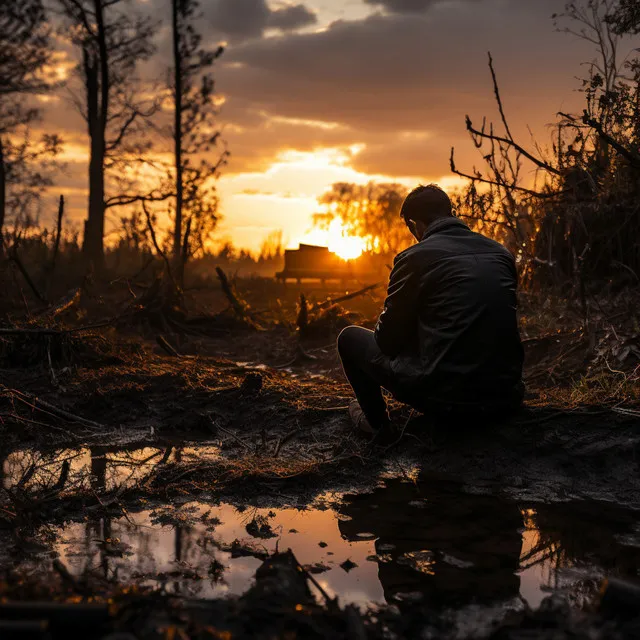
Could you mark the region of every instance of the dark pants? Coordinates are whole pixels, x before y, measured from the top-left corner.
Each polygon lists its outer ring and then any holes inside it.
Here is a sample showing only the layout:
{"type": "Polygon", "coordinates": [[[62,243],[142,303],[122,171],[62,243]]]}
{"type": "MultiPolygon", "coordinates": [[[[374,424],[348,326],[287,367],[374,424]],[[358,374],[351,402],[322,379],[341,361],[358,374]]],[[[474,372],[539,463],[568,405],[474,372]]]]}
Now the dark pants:
{"type": "Polygon", "coordinates": [[[338,351],[341,359],[345,374],[370,425],[375,429],[383,428],[389,424],[389,419],[386,403],[382,394],[382,387],[394,393],[395,389],[394,377],[390,364],[390,358],[382,353],[378,346],[372,331],[361,327],[351,326],[342,331],[338,339],[338,351]]]}
{"type": "Polygon", "coordinates": [[[342,331],[338,339],[338,350],[346,376],[369,423],[375,430],[389,425],[389,417],[386,403],[382,394],[382,388],[386,389],[397,399],[434,418],[446,419],[448,423],[458,423],[467,424],[472,421],[474,425],[489,424],[508,417],[520,409],[525,386],[520,383],[517,391],[511,394],[507,393],[500,403],[466,403],[464,398],[460,398],[455,402],[422,392],[417,394],[408,389],[398,380],[391,367],[391,358],[382,353],[378,346],[373,331],[357,326],[350,326],[342,331]]]}

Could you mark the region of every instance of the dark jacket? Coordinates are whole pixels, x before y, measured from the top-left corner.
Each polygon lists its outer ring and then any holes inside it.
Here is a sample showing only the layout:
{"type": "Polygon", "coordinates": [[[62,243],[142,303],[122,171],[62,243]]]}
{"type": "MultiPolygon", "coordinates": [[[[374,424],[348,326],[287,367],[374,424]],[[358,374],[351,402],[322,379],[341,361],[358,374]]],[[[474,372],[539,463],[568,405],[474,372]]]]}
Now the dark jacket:
{"type": "Polygon", "coordinates": [[[414,406],[423,401],[426,406],[436,402],[465,406],[499,407],[521,402],[523,392],[522,377],[523,355],[517,320],[517,273],[513,256],[500,244],[472,231],[458,218],[441,218],[430,225],[421,241],[396,257],[390,279],[387,300],[375,330],[376,341],[382,352],[391,358],[391,367],[398,382],[414,406]]]}

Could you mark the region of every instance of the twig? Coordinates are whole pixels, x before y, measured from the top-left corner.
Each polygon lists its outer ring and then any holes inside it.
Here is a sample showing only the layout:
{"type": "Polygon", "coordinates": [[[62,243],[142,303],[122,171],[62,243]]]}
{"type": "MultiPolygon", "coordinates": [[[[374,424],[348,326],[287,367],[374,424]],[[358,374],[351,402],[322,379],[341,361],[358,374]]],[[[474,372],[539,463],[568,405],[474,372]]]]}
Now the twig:
{"type": "Polygon", "coordinates": [[[333,299],[330,298],[323,302],[316,304],[312,307],[312,311],[318,311],[339,303],[345,302],[361,296],[382,286],[382,283],[377,283],[365,287],[355,292],[333,299]]]}
{"type": "Polygon", "coordinates": [[[251,451],[251,447],[232,432],[215,423],[212,419],[210,419],[212,424],[214,428],[219,430],[228,435],[246,449],[251,451]]]}
{"type": "Polygon", "coordinates": [[[312,583],[319,591],[324,598],[328,605],[334,606],[338,600],[330,597],[325,590],[313,576],[313,575],[304,568],[299,562],[295,556],[293,556],[297,566],[298,571],[300,571],[304,575],[306,579],[312,583]]]}
{"type": "Polygon", "coordinates": [[[30,335],[53,336],[59,336],[93,330],[110,326],[118,319],[116,318],[110,320],[90,325],[67,329],[52,329],[44,328],[40,329],[20,328],[6,328],[0,327],[0,335],[30,335]]]}
{"type": "Polygon", "coordinates": [[[2,386],[3,389],[14,395],[17,399],[26,404],[34,409],[40,410],[53,416],[84,425],[84,426],[106,430],[105,426],[98,423],[73,414],[57,407],[43,400],[29,394],[2,386]]]}
{"type": "Polygon", "coordinates": [[[19,256],[18,255],[16,246],[14,246],[11,251],[9,257],[16,265],[37,299],[41,302],[46,304],[48,301],[35,284],[19,256]]]}
{"type": "Polygon", "coordinates": [[[247,315],[247,311],[246,307],[237,297],[234,292],[226,274],[221,267],[217,266],[216,268],[216,272],[220,282],[222,290],[234,311],[238,317],[244,319],[247,315]]]}
{"type": "Polygon", "coordinates": [[[173,357],[179,358],[181,356],[174,347],[161,335],[157,335],[156,340],[157,344],[169,355],[173,357]]]}
{"type": "Polygon", "coordinates": [[[288,442],[294,437],[298,434],[299,430],[295,429],[279,439],[275,448],[274,454],[274,458],[277,458],[282,446],[288,442]]]}

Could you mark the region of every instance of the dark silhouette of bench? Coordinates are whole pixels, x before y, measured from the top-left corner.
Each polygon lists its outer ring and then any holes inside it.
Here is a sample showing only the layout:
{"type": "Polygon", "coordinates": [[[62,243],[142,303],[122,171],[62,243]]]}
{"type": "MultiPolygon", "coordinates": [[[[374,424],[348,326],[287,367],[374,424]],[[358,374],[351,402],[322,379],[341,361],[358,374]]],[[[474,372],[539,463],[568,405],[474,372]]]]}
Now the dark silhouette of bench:
{"type": "Polygon", "coordinates": [[[313,279],[322,281],[335,280],[346,281],[354,278],[352,267],[350,263],[341,259],[326,247],[301,244],[297,250],[285,250],[285,264],[284,269],[276,274],[276,279],[285,282],[290,279],[294,279],[299,282],[303,279],[313,279]]]}

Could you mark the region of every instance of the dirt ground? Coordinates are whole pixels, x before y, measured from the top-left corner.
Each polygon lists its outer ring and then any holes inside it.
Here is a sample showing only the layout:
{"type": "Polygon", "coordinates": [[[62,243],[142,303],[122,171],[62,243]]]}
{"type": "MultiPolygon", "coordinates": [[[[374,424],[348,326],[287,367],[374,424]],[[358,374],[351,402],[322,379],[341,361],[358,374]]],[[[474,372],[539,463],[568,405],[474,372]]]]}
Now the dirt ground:
{"type": "MultiPolygon", "coordinates": [[[[352,395],[341,372],[334,343],[340,330],[352,322],[372,326],[383,299],[383,287],[337,305],[331,303],[349,292],[306,283],[286,286],[257,279],[230,282],[240,309],[214,285],[185,293],[186,312],[179,316],[142,302],[151,288],[116,282],[105,290],[85,289],[62,311],[26,314],[17,302],[5,316],[0,337],[0,454],[3,460],[19,448],[42,452],[81,447],[96,449],[156,446],[165,452],[142,472],[119,485],[69,483],[70,467],[63,464],[48,482],[33,487],[34,464],[25,466],[21,476],[0,498],[0,527],[11,533],[12,544],[27,539],[39,525],[64,522],[89,513],[122,513],[150,500],[209,494],[250,505],[258,496],[280,506],[294,502],[298,508],[329,491],[365,491],[375,486],[381,474],[410,480],[429,473],[456,480],[472,492],[503,496],[512,501],[555,503],[578,500],[606,502],[640,510],[640,333],[638,307],[627,294],[592,303],[588,316],[564,300],[522,295],[521,324],[527,355],[525,378],[528,387],[525,409],[510,421],[490,426],[436,422],[392,401],[392,417],[402,437],[381,446],[362,439],[352,432],[345,410],[352,395]],[[219,451],[209,459],[175,456],[176,447],[185,443],[213,443],[219,451]]],[[[179,618],[174,637],[419,637],[446,637],[426,610],[414,609],[408,617],[381,612],[363,617],[353,608],[312,601],[306,594],[308,580],[291,557],[283,554],[268,560],[254,588],[233,603],[188,604],[157,594],[110,593],[124,628],[135,629],[139,637],[156,637],[157,616],[179,618]]],[[[564,610],[562,603],[550,601],[542,610],[516,615],[491,638],[635,637],[622,617],[609,622],[599,614],[564,610]]],[[[74,580],[62,581],[52,598],[63,601],[79,597],[74,580]]],[[[5,580],[1,590],[6,598],[25,597],[26,586],[5,580]]],[[[43,585],[29,584],[30,594],[42,597],[43,585]]]]}

